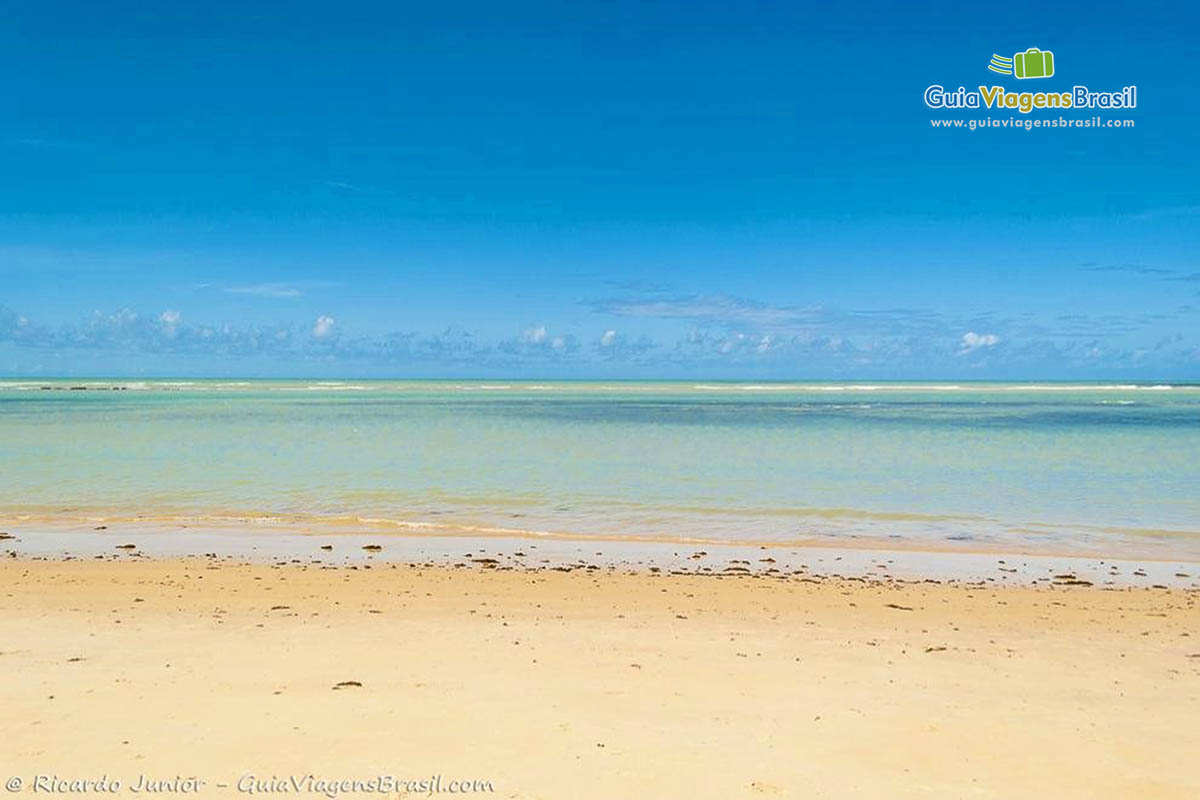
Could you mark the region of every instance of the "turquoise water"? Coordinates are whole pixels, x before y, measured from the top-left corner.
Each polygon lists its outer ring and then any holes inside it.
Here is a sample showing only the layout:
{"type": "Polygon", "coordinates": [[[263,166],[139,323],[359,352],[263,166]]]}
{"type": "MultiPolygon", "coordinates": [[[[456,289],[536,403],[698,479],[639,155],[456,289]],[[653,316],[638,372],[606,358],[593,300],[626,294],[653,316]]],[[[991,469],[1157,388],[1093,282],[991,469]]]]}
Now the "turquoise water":
{"type": "Polygon", "coordinates": [[[776,542],[880,540],[924,546],[992,546],[1117,552],[1129,548],[1177,557],[1200,556],[1200,386],[865,384],[118,381],[54,382],[0,380],[0,519],[57,522],[146,519],[185,524],[288,525],[479,533],[519,532],[776,542]]]}

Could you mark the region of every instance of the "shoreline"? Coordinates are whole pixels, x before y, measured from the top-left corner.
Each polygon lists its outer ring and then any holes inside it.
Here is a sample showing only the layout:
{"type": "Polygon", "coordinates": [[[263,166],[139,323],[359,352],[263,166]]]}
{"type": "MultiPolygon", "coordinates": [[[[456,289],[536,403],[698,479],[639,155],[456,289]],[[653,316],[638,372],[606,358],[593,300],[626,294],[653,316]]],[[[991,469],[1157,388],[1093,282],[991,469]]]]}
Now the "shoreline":
{"type": "Polygon", "coordinates": [[[401,564],[230,563],[219,558],[117,558],[72,560],[0,559],[4,598],[0,622],[0,733],[10,745],[5,768],[28,783],[35,775],[122,780],[195,780],[198,796],[245,796],[240,780],[311,775],[330,780],[442,777],[490,781],[493,797],[530,798],[642,796],[741,797],[1194,797],[1200,788],[1190,757],[1200,746],[1200,633],[1195,624],[1200,592],[1064,585],[1010,586],[807,577],[730,579],[604,569],[530,570],[401,564]]]}
{"type": "Polygon", "coordinates": [[[1048,552],[1032,553],[966,546],[950,549],[868,540],[845,542],[727,542],[600,536],[483,536],[381,532],[269,530],[247,526],[220,528],[188,528],[150,524],[115,526],[61,526],[57,528],[5,526],[0,543],[0,554],[21,558],[67,560],[80,558],[167,559],[206,556],[242,563],[305,563],[331,566],[372,563],[462,567],[482,558],[498,569],[603,569],[653,573],[736,576],[848,578],[885,581],[939,581],[1010,585],[1028,585],[1068,580],[1108,587],[1200,588],[1200,560],[1048,552]]]}

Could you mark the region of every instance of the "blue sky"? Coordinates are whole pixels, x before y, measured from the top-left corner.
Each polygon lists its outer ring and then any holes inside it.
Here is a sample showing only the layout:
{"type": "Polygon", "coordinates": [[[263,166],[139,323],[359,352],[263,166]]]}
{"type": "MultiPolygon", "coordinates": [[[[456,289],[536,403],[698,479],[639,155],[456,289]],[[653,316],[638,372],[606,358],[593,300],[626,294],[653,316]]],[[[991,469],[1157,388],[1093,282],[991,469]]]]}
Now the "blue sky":
{"type": "Polygon", "coordinates": [[[1200,379],[1200,134],[1194,85],[1200,12],[1180,3],[992,4],[622,3],[172,3],[158,9],[137,4],[40,2],[13,6],[0,29],[0,65],[6,90],[0,121],[0,373],[12,375],[409,376],[1096,379],[1200,379]],[[1138,108],[1101,113],[1135,121],[1133,129],[933,129],[931,118],[1020,117],[1016,112],[935,112],[922,102],[927,85],[1033,91],[1138,87],[1138,108]],[[1054,78],[1022,81],[987,72],[988,58],[1030,47],[1055,52],[1054,78]]]}

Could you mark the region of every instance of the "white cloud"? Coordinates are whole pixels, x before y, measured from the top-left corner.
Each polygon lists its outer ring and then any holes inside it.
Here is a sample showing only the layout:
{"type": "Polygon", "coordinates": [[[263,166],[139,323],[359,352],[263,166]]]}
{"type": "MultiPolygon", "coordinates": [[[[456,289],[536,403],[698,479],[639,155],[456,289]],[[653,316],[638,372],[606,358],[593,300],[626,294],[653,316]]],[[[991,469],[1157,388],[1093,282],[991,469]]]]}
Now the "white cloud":
{"type": "Polygon", "coordinates": [[[224,289],[225,293],[274,298],[294,298],[302,295],[302,291],[298,288],[287,284],[275,283],[265,283],[256,285],[229,287],[224,289]]]}
{"type": "Polygon", "coordinates": [[[118,311],[110,315],[105,315],[99,310],[94,311],[91,318],[91,324],[93,327],[104,326],[115,328],[133,326],[138,320],[138,315],[129,308],[123,308],[118,311]]]}
{"type": "Polygon", "coordinates": [[[659,297],[642,298],[638,297],[600,301],[594,304],[597,309],[616,316],[684,319],[704,323],[737,324],[764,326],[774,326],[804,322],[821,312],[813,309],[799,309],[766,304],[725,295],[701,295],[665,298],[659,297]]]}
{"type": "Polygon", "coordinates": [[[984,334],[980,334],[973,331],[969,331],[962,336],[960,343],[959,355],[966,355],[982,348],[988,348],[993,347],[999,343],[1000,339],[997,335],[990,333],[984,334]]]}
{"type": "Polygon", "coordinates": [[[335,320],[333,317],[326,315],[321,315],[316,320],[311,334],[316,338],[327,338],[333,331],[335,320]]]}
{"type": "Polygon", "coordinates": [[[168,310],[162,312],[158,318],[165,333],[169,336],[173,337],[176,333],[183,317],[180,312],[176,310],[168,310]]]}
{"type": "Polygon", "coordinates": [[[547,328],[543,325],[527,329],[522,333],[522,340],[529,343],[539,344],[546,341],[548,334],[547,328]]]}
{"type": "Polygon", "coordinates": [[[606,347],[611,346],[616,340],[617,335],[616,331],[611,329],[606,331],[600,338],[599,342],[601,346],[606,347]]]}

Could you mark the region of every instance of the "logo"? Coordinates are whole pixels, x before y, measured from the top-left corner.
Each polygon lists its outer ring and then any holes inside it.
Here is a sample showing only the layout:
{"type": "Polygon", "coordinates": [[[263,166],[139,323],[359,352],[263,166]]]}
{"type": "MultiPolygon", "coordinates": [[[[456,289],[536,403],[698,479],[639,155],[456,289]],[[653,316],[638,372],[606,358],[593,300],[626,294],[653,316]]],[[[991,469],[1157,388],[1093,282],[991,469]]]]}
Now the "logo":
{"type": "MultiPolygon", "coordinates": [[[[976,91],[959,84],[956,90],[946,88],[944,84],[932,84],[925,91],[924,98],[926,106],[937,109],[985,109],[999,111],[1015,111],[1023,115],[1046,112],[1059,113],[1064,110],[1132,109],[1137,107],[1137,86],[1131,85],[1112,91],[1095,91],[1082,84],[1056,87],[1052,85],[1038,91],[1010,91],[999,85],[978,85],[976,91]]],[[[1052,51],[1031,47],[1010,57],[993,54],[986,67],[989,71],[1023,80],[1052,78],[1056,76],[1056,58],[1052,51]]]]}
{"type": "Polygon", "coordinates": [[[1019,79],[1047,78],[1055,75],[1055,67],[1054,54],[1050,51],[1044,51],[1037,48],[1030,48],[1025,51],[1014,54],[1012,58],[993,54],[988,65],[988,70],[1001,74],[1014,76],[1019,79]]]}

